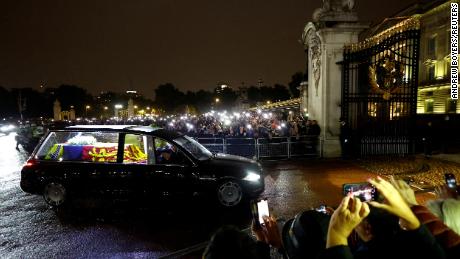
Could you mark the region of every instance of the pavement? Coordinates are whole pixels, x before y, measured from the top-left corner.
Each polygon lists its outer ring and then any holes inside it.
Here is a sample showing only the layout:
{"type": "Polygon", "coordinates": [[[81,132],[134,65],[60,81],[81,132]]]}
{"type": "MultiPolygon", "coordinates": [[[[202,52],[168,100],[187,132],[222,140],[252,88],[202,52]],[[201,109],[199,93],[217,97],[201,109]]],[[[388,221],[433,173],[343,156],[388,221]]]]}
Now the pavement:
{"type": "Polygon", "coordinates": [[[436,154],[431,157],[433,158],[446,161],[454,162],[460,164],[460,154],[436,154]]]}
{"type": "Polygon", "coordinates": [[[274,214],[283,218],[291,218],[301,211],[314,208],[324,204],[334,207],[338,205],[343,197],[342,192],[342,185],[346,183],[353,183],[364,182],[370,177],[377,175],[357,165],[353,162],[334,159],[299,159],[288,161],[273,161],[263,162],[263,166],[267,173],[265,178],[266,190],[261,196],[267,197],[274,214]]]}

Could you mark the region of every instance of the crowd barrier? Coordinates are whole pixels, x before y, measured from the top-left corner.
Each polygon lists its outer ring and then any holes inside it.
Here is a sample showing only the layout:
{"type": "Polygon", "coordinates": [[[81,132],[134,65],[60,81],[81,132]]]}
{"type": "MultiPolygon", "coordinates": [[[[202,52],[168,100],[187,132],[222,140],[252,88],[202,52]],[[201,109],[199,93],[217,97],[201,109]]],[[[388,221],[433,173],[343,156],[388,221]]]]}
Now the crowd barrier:
{"type": "Polygon", "coordinates": [[[308,156],[318,156],[318,136],[281,137],[265,138],[253,138],[219,137],[206,137],[196,136],[195,139],[212,152],[216,152],[241,156],[255,159],[274,158],[286,158],[308,156]]]}

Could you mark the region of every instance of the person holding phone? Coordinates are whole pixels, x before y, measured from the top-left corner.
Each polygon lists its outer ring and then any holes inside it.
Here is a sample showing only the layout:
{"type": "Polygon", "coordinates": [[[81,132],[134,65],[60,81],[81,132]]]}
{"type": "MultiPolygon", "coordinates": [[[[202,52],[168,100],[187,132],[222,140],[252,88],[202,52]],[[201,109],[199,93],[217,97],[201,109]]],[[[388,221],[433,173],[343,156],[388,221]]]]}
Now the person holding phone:
{"type": "MultiPolygon", "coordinates": [[[[426,206],[419,205],[415,197],[414,191],[406,182],[392,178],[392,183],[399,192],[414,213],[421,222],[421,223],[425,224],[446,252],[447,258],[460,258],[460,201],[449,198],[443,202],[442,211],[442,217],[437,216],[426,206]]],[[[437,188],[440,189],[449,189],[447,188],[437,188]]],[[[433,203],[431,201],[427,204],[433,203]]]]}
{"type": "MultiPolygon", "coordinates": [[[[447,189],[448,190],[445,190],[450,192],[448,193],[450,197],[448,198],[458,198],[458,193],[459,195],[458,188],[458,187],[455,175],[451,173],[445,173],[445,181],[447,189]]],[[[447,196],[447,193],[446,194],[447,196]]]]}
{"type": "MultiPolygon", "coordinates": [[[[374,258],[445,258],[445,253],[433,236],[424,225],[422,225],[398,191],[391,183],[379,177],[367,181],[374,186],[386,200],[382,203],[376,201],[362,202],[357,198],[350,195],[344,197],[340,205],[334,212],[331,218],[328,231],[325,251],[321,254],[320,258],[355,258],[348,244],[348,238],[354,229],[369,215],[370,211],[376,208],[383,210],[395,216],[399,222],[400,227],[393,237],[386,243],[376,243],[375,246],[367,246],[368,253],[372,254],[374,258]]],[[[360,251],[355,251],[357,258],[360,251]]]]}
{"type": "Polygon", "coordinates": [[[280,254],[284,254],[283,244],[277,221],[274,217],[270,215],[267,199],[263,199],[259,200],[253,201],[251,203],[253,218],[251,229],[255,236],[258,241],[268,244],[277,249],[280,254]]]}

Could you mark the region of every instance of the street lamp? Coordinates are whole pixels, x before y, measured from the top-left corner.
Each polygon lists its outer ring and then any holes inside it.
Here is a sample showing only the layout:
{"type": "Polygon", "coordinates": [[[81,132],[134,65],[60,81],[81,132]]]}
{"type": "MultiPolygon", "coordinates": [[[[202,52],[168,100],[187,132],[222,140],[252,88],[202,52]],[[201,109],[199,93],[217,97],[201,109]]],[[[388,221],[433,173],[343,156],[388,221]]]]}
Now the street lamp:
{"type": "Polygon", "coordinates": [[[88,108],[89,109],[92,107],[90,105],[86,105],[85,110],[85,117],[87,117],[88,108]]]}
{"type": "Polygon", "coordinates": [[[216,103],[219,103],[220,101],[219,97],[218,99],[217,97],[215,100],[216,103]]]}
{"type": "Polygon", "coordinates": [[[118,117],[118,110],[123,108],[123,105],[119,104],[115,104],[114,106],[115,110],[115,117],[118,117]]]}

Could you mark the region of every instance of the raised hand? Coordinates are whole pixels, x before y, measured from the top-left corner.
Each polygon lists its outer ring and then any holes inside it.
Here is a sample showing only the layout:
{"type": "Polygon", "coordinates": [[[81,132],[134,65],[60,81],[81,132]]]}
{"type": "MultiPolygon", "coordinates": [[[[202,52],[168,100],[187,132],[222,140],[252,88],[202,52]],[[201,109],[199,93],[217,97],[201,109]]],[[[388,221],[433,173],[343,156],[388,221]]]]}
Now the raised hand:
{"type": "Polygon", "coordinates": [[[339,245],[347,245],[347,239],[353,230],[369,213],[369,208],[367,204],[362,202],[357,198],[353,198],[350,194],[349,196],[344,197],[340,205],[334,212],[331,217],[329,225],[328,233],[327,242],[326,246],[327,248],[339,245]]]}
{"type": "Polygon", "coordinates": [[[418,203],[416,199],[414,191],[405,181],[396,179],[392,176],[391,175],[390,180],[391,184],[396,188],[402,197],[408,205],[410,207],[417,205],[418,205],[418,203]]]}
{"type": "Polygon", "coordinates": [[[278,227],[277,222],[275,218],[271,216],[270,217],[266,216],[265,216],[263,217],[264,223],[263,227],[265,231],[264,231],[267,242],[274,247],[278,248],[278,249],[283,247],[282,241],[281,234],[278,227]]]}
{"type": "Polygon", "coordinates": [[[412,230],[419,228],[420,222],[411,210],[409,206],[396,188],[389,182],[379,177],[375,179],[369,179],[368,182],[375,186],[380,193],[385,197],[385,202],[381,203],[374,201],[369,202],[369,204],[375,207],[383,209],[399,217],[400,219],[400,224],[403,229],[412,230]]]}

